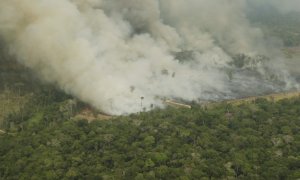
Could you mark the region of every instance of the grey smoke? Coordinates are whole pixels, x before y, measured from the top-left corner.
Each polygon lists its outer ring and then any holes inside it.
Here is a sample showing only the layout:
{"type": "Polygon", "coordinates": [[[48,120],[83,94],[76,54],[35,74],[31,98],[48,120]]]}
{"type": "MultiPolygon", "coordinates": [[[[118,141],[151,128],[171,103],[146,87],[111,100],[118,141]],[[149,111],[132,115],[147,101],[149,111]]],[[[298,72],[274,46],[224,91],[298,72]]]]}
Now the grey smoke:
{"type": "Polygon", "coordinates": [[[144,97],[143,106],[149,110],[152,104],[158,107],[163,107],[162,98],[172,98],[190,101],[195,100],[208,100],[232,98],[271,91],[279,91],[299,87],[291,77],[284,62],[284,57],[273,43],[266,41],[261,30],[252,26],[246,17],[245,11],[247,7],[247,1],[213,0],[107,0],[3,0],[0,3],[0,36],[5,39],[12,55],[16,56],[19,61],[34,70],[46,81],[54,83],[67,92],[103,111],[112,114],[121,114],[141,111],[140,97],[144,97]],[[243,61],[243,65],[234,65],[234,61],[243,61]],[[245,57],[239,57],[238,54],[245,54],[245,57]]]}
{"type": "Polygon", "coordinates": [[[300,12],[300,0],[265,0],[247,0],[249,4],[256,6],[270,6],[278,10],[282,13],[299,12],[300,12]]]}

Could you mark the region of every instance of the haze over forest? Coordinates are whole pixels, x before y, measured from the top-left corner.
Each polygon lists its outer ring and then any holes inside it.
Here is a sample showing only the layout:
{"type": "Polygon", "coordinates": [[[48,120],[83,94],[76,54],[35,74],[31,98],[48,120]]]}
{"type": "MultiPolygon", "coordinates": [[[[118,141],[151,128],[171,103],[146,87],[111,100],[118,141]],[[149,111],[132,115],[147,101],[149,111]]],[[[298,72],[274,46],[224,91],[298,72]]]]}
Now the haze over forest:
{"type": "Polygon", "coordinates": [[[300,0],[109,0],[0,0],[0,180],[30,179],[35,180],[75,179],[166,180],[248,179],[285,180],[300,179],[300,0]]]}
{"type": "Polygon", "coordinates": [[[293,47],[299,45],[294,39],[299,38],[299,33],[291,30],[292,38],[286,35],[287,31],[282,35],[279,30],[287,25],[278,26],[277,17],[291,17],[287,22],[291,28],[299,23],[300,4],[299,0],[280,1],[274,0],[261,1],[257,0],[242,0],[238,1],[222,0],[141,0],[53,0],[49,1],[31,0],[23,1],[17,0],[1,1],[0,3],[0,36],[2,46],[9,55],[16,58],[19,62],[33,70],[44,81],[55,84],[66,92],[104,112],[111,114],[125,114],[141,111],[140,98],[144,96],[143,105],[148,111],[153,107],[164,107],[162,98],[175,99],[182,101],[194,101],[231,99],[274,92],[298,90],[299,86],[299,73],[292,68],[300,64],[296,61],[290,62],[282,50],[287,46],[293,47]],[[260,17],[272,17],[265,19],[260,17]]]}

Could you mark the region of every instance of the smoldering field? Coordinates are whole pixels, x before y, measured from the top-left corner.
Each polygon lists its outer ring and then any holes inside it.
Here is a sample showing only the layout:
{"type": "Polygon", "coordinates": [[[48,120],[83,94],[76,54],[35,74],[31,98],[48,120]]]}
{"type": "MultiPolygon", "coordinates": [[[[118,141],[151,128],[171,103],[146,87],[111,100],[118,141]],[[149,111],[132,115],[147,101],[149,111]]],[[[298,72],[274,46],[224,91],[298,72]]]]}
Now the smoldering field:
{"type": "MultiPolygon", "coordinates": [[[[249,3],[244,0],[235,1],[229,0],[120,0],[1,0],[0,4],[0,36],[3,40],[10,54],[17,58],[19,62],[33,70],[45,81],[56,84],[60,88],[99,109],[110,114],[123,114],[141,111],[140,97],[144,97],[142,106],[148,110],[152,107],[164,107],[162,99],[167,98],[191,101],[228,99],[280,91],[297,90],[299,85],[295,78],[297,70],[290,73],[290,67],[280,49],[281,45],[280,40],[265,37],[262,31],[250,23],[246,14],[249,3]]],[[[274,2],[273,6],[282,7],[279,1],[274,2]]],[[[285,7],[284,11],[296,10],[285,7]]]]}

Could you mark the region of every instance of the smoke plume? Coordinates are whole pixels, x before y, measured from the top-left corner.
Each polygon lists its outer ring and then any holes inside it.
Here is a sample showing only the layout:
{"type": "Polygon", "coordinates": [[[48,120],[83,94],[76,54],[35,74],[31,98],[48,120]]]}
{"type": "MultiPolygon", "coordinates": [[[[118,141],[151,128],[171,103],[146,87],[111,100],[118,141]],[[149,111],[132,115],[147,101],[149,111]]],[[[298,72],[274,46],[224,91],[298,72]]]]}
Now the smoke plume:
{"type": "Polygon", "coordinates": [[[288,0],[284,1],[280,0],[263,0],[265,1],[257,0],[248,0],[248,3],[255,6],[270,6],[277,9],[278,10],[282,13],[299,12],[300,12],[300,0],[288,0]]]}
{"type": "Polygon", "coordinates": [[[295,82],[288,72],[284,62],[284,56],[276,49],[278,44],[266,39],[260,29],[252,27],[246,16],[247,1],[217,0],[110,0],[0,0],[0,35],[5,41],[10,50],[11,54],[17,57],[18,61],[37,72],[46,81],[56,84],[65,91],[107,113],[114,114],[121,114],[137,112],[142,108],[163,107],[162,98],[172,98],[190,101],[224,99],[275,91],[285,90],[297,87],[295,82]],[[141,107],[141,96],[144,98],[141,107]]]}

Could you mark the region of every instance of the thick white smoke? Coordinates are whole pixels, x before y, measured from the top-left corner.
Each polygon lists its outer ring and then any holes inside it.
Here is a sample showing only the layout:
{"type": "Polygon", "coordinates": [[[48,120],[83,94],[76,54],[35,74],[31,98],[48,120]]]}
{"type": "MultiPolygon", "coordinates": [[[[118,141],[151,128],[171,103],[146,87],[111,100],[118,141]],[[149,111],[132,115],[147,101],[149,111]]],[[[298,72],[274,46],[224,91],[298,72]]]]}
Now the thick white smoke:
{"type": "Polygon", "coordinates": [[[151,104],[159,107],[163,106],[161,98],[176,98],[188,100],[227,98],[236,96],[243,91],[248,92],[259,88],[263,91],[273,90],[279,87],[283,89],[293,87],[286,71],[280,54],[263,41],[264,37],[259,29],[251,27],[244,12],[247,5],[246,1],[217,0],[122,0],[0,0],[0,36],[4,38],[12,53],[22,63],[39,73],[45,81],[59,84],[60,88],[86,102],[107,113],[118,114],[137,112],[141,110],[140,97],[144,96],[143,107],[149,109],[151,104]],[[243,53],[251,57],[262,54],[267,56],[272,60],[264,62],[257,58],[248,63],[248,68],[235,70],[232,64],[234,55],[243,53]],[[278,81],[279,85],[275,83],[274,77],[278,81]]]}

